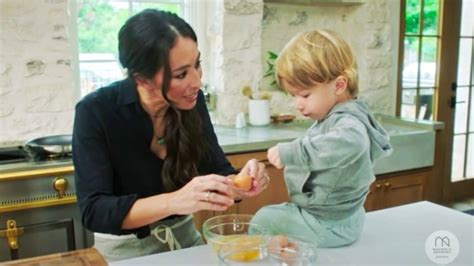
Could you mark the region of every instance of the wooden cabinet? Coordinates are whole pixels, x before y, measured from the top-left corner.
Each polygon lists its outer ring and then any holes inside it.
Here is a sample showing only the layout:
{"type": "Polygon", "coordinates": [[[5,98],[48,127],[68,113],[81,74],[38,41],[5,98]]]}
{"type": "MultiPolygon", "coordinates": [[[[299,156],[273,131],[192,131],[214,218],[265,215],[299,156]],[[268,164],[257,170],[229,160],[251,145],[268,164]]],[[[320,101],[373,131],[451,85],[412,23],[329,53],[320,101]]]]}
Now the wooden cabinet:
{"type": "MultiPolygon", "coordinates": [[[[376,181],[371,186],[364,206],[367,212],[397,206],[407,204],[424,200],[424,196],[426,184],[431,175],[432,167],[407,171],[378,175],[376,181]]],[[[196,213],[194,218],[197,228],[201,230],[202,224],[205,220],[211,217],[227,213],[240,213],[253,214],[262,207],[271,204],[278,204],[289,200],[286,186],[283,175],[283,170],[274,167],[266,160],[266,152],[258,152],[230,155],[226,156],[233,166],[238,169],[242,168],[249,159],[255,158],[266,164],[266,168],[271,179],[269,187],[256,197],[246,199],[230,208],[225,212],[218,212],[204,211],[196,213]]]]}
{"type": "Polygon", "coordinates": [[[266,151],[264,152],[243,154],[227,156],[232,165],[238,169],[242,168],[249,159],[255,158],[266,165],[266,169],[270,178],[270,182],[268,188],[255,197],[245,199],[236,205],[236,209],[237,213],[254,214],[263,206],[271,204],[276,204],[288,201],[289,200],[286,185],[283,176],[283,170],[275,168],[274,166],[270,164],[266,158],[266,151]]]}
{"type": "Polygon", "coordinates": [[[366,212],[407,204],[424,200],[424,196],[426,184],[427,181],[431,175],[432,167],[420,169],[386,174],[377,176],[377,180],[373,183],[371,185],[365,204],[366,212]]]}
{"type": "Polygon", "coordinates": [[[202,223],[207,219],[214,216],[229,213],[238,213],[253,214],[262,207],[271,204],[276,204],[288,201],[288,194],[283,177],[283,169],[277,169],[268,162],[266,158],[266,151],[263,152],[243,153],[242,154],[228,155],[227,158],[236,169],[241,169],[249,159],[255,158],[266,165],[266,169],[270,178],[270,182],[268,188],[257,196],[250,198],[244,198],[241,202],[236,204],[224,212],[202,211],[194,214],[194,221],[198,230],[202,231],[202,223]]]}

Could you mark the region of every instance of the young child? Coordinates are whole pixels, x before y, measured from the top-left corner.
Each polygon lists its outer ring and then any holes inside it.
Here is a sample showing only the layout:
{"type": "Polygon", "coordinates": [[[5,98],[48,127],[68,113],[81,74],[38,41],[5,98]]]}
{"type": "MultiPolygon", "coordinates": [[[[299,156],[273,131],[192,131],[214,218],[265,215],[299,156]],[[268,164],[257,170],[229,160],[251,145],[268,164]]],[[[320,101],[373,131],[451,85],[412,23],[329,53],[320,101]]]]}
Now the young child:
{"type": "Polygon", "coordinates": [[[318,30],[298,34],[287,44],[275,62],[277,83],[292,95],[295,107],[301,114],[316,121],[307,131],[305,136],[288,143],[281,143],[268,150],[268,161],[278,168],[284,168],[284,176],[291,202],[263,207],[254,216],[253,221],[268,228],[271,234],[281,234],[315,243],[320,247],[334,247],[347,245],[356,241],[362,231],[365,214],[363,205],[370,185],[374,180],[373,167],[376,159],[389,155],[392,150],[387,133],[375,119],[370,112],[367,104],[357,99],[358,89],[358,78],[355,60],[348,44],[338,35],[330,31],[318,30]]]}

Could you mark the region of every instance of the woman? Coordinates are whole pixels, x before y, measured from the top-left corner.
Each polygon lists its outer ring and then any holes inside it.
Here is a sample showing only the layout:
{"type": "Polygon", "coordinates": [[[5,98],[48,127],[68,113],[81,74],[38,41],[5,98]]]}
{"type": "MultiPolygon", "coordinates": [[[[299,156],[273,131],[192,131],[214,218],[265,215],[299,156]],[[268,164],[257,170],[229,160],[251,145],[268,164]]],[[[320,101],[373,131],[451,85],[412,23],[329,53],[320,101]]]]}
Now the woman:
{"type": "Polygon", "coordinates": [[[117,260],[203,244],[202,240],[193,223],[191,214],[200,210],[225,211],[238,198],[255,196],[265,188],[269,181],[262,164],[253,159],[242,169],[243,173],[254,177],[253,186],[249,192],[238,191],[227,176],[236,173],[227,160],[218,144],[200,89],[202,73],[196,35],[191,27],[183,20],[172,13],[148,9],[130,18],[119,31],[119,60],[128,73],[128,78],[100,89],[88,95],[77,104],[73,136],[73,156],[77,194],[83,224],[95,234],[95,247],[109,260],[117,260]]]}

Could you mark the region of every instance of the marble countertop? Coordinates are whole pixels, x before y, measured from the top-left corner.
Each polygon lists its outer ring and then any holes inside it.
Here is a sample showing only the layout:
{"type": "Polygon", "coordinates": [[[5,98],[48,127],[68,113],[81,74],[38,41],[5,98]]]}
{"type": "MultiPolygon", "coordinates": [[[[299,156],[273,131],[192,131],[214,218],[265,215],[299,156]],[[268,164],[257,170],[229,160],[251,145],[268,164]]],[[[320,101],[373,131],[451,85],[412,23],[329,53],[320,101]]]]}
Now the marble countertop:
{"type": "MultiPolygon", "coordinates": [[[[474,237],[473,233],[474,221],[472,216],[430,202],[425,201],[367,213],[363,230],[358,241],[351,245],[337,248],[317,248],[315,265],[424,265],[447,264],[452,260],[452,265],[474,265],[474,257],[472,251],[474,247],[474,237]],[[439,250],[437,238],[446,238],[448,236],[451,244],[451,248],[439,250]]],[[[109,263],[113,266],[126,265],[217,265],[219,261],[217,256],[208,245],[194,247],[109,263]]],[[[255,262],[248,265],[269,265],[261,261],[263,263],[255,262]]]]}

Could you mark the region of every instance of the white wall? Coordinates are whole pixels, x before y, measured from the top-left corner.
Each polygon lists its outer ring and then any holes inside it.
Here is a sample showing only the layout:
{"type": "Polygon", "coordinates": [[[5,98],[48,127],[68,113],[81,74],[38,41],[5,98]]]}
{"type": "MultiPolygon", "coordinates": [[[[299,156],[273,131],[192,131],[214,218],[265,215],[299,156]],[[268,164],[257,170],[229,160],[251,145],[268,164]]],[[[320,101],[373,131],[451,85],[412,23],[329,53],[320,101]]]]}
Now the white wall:
{"type": "Polygon", "coordinates": [[[0,145],[9,145],[18,144],[28,139],[48,135],[70,133],[72,128],[74,93],[74,85],[72,71],[72,54],[68,38],[68,23],[67,0],[0,0],[0,145]]]}
{"type": "MultiPolygon", "coordinates": [[[[218,93],[216,119],[219,124],[232,125],[238,112],[246,108],[247,100],[240,95],[240,88],[245,85],[257,86],[265,69],[263,62],[267,50],[279,51],[282,47],[296,32],[313,28],[329,28],[339,32],[351,43],[358,58],[361,81],[361,97],[367,99],[375,111],[387,114],[395,114],[395,100],[399,29],[399,12],[400,0],[367,0],[364,4],[349,6],[313,6],[285,5],[265,3],[261,0],[216,0],[213,4],[209,4],[207,17],[210,22],[205,30],[207,39],[203,40],[210,48],[206,65],[207,81],[216,87],[218,93]]],[[[30,138],[71,132],[77,91],[74,86],[73,49],[69,42],[69,14],[67,0],[0,0],[0,146],[19,144],[30,138]]],[[[292,112],[291,99],[275,90],[272,100],[272,113],[292,112]]]]}

